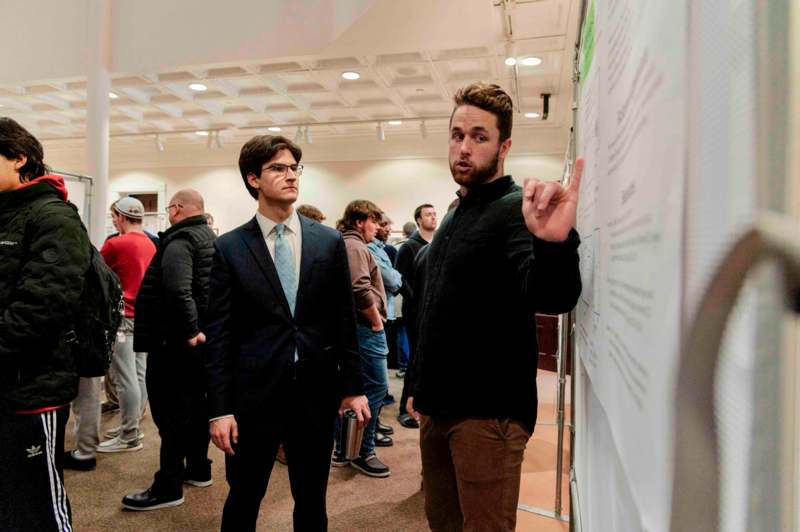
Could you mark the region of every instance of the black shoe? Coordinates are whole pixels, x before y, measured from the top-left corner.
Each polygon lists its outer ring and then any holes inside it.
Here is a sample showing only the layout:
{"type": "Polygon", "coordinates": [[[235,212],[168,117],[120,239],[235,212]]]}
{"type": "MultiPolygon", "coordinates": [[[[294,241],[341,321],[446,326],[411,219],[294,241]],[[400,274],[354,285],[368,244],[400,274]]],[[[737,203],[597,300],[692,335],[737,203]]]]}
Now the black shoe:
{"type": "Polygon", "coordinates": [[[211,477],[210,471],[206,474],[190,474],[187,472],[184,476],[183,482],[186,484],[197,487],[208,487],[212,485],[213,481],[211,477]]]}
{"type": "Polygon", "coordinates": [[[384,478],[390,476],[390,468],[384,464],[373,454],[372,454],[367,457],[359,457],[351,461],[350,465],[364,474],[371,477],[380,478],[384,478]]]}
{"type": "Polygon", "coordinates": [[[91,471],[96,469],[96,458],[94,457],[82,459],[76,458],[72,451],[65,451],[63,459],[63,468],[80,471],[91,471]]]}
{"type": "Polygon", "coordinates": [[[197,487],[207,487],[213,484],[211,473],[211,465],[212,461],[206,458],[205,462],[198,465],[193,465],[192,468],[187,468],[184,473],[183,483],[197,487]]]}
{"type": "Polygon", "coordinates": [[[395,402],[395,398],[390,394],[388,392],[382,401],[382,406],[385,406],[393,404],[395,402]]]}
{"type": "Polygon", "coordinates": [[[397,417],[398,421],[403,427],[413,429],[419,429],[419,424],[413,417],[408,414],[402,414],[397,417]]]}
{"type": "Polygon", "coordinates": [[[182,494],[175,497],[169,497],[157,494],[150,487],[142,492],[125,496],[122,500],[122,505],[125,509],[137,511],[145,511],[171,507],[177,506],[183,504],[184,500],[182,494]]]}
{"type": "Polygon", "coordinates": [[[348,465],[351,461],[344,458],[344,456],[337,452],[334,452],[331,462],[332,467],[343,467],[348,465]]]}
{"type": "Polygon", "coordinates": [[[393,440],[391,437],[380,432],[375,432],[375,445],[381,447],[388,447],[393,445],[393,440]]]}
{"type": "Polygon", "coordinates": [[[388,425],[383,424],[380,420],[380,417],[377,422],[376,430],[381,433],[386,435],[390,435],[394,433],[394,431],[392,427],[388,425]]]}

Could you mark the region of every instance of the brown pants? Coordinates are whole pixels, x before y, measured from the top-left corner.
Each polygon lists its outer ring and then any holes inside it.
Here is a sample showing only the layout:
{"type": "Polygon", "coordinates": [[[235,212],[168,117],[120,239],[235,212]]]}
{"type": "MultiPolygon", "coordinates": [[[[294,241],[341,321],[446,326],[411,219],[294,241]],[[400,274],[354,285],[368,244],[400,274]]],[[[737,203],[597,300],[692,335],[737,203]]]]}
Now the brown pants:
{"type": "Polygon", "coordinates": [[[422,416],[420,437],[425,497],[425,509],[430,529],[435,532],[513,532],[516,524],[516,513],[519,495],[521,467],[525,448],[531,434],[520,422],[507,419],[448,418],[422,416]]]}

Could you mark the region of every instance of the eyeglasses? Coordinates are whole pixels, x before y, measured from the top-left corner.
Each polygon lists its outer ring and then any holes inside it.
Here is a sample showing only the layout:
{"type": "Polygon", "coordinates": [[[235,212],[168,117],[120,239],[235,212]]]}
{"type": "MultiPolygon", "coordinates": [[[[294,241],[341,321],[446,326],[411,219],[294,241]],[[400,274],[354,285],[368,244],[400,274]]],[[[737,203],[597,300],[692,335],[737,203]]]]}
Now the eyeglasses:
{"type": "Polygon", "coordinates": [[[278,163],[274,163],[261,170],[263,171],[265,170],[276,175],[284,176],[288,175],[288,171],[291,170],[295,176],[301,176],[304,168],[302,164],[297,164],[289,165],[278,163]]]}
{"type": "Polygon", "coordinates": [[[176,209],[182,207],[182,206],[183,205],[175,203],[177,204],[171,204],[167,206],[166,211],[168,213],[169,213],[171,209],[176,208],[176,209]]]}

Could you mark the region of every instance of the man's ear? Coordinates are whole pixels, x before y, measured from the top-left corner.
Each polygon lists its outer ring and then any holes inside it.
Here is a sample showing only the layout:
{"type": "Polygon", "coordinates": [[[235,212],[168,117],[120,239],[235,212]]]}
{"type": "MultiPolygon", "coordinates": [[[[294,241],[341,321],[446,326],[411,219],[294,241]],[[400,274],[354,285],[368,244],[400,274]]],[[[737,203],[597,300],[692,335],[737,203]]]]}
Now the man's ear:
{"type": "Polygon", "coordinates": [[[247,180],[250,185],[254,188],[258,189],[259,187],[258,182],[259,176],[257,176],[253,173],[248,173],[247,176],[247,180]]]}
{"type": "Polygon", "coordinates": [[[23,155],[19,155],[15,160],[15,171],[19,171],[22,167],[24,167],[28,160],[27,156],[23,155]]]}
{"type": "Polygon", "coordinates": [[[501,143],[500,150],[498,157],[498,159],[502,160],[505,158],[509,151],[511,147],[512,143],[512,139],[510,137],[501,143]]]}

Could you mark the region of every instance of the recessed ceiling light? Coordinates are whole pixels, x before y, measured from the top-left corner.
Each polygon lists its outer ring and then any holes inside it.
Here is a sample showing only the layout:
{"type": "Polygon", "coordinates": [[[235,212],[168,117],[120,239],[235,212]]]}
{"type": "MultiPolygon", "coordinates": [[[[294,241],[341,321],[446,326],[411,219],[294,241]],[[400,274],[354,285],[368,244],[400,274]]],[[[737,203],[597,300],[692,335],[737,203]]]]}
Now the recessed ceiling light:
{"type": "Polygon", "coordinates": [[[526,66],[536,66],[542,63],[542,59],[538,57],[527,57],[522,60],[522,64],[526,66]]]}
{"type": "Polygon", "coordinates": [[[119,97],[120,96],[113,92],[109,92],[109,98],[114,99],[118,99],[119,97]]]}
{"type": "Polygon", "coordinates": [[[390,125],[395,126],[402,125],[402,121],[400,120],[389,120],[387,123],[390,125]]]}
{"type": "Polygon", "coordinates": [[[540,116],[540,114],[536,112],[529,112],[524,114],[524,116],[527,118],[539,118],[540,116]]]}
{"type": "Polygon", "coordinates": [[[361,77],[359,73],[354,71],[346,71],[341,74],[341,75],[343,79],[348,80],[357,80],[361,77]]]}
{"type": "Polygon", "coordinates": [[[199,83],[191,83],[189,86],[190,89],[194,91],[200,92],[205,91],[207,90],[207,86],[205,84],[199,83]]]}
{"type": "Polygon", "coordinates": [[[209,132],[207,131],[196,131],[195,134],[201,136],[208,136],[209,134],[209,132]]]}
{"type": "Polygon", "coordinates": [[[269,127],[268,130],[272,132],[280,132],[281,130],[281,128],[279,127],[269,127]]]}
{"type": "Polygon", "coordinates": [[[517,61],[516,58],[512,57],[507,57],[504,62],[508,66],[512,66],[516,65],[517,61]]]}

